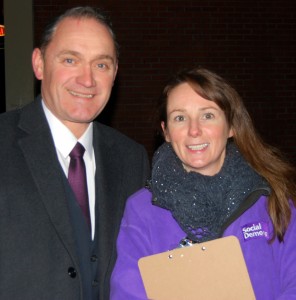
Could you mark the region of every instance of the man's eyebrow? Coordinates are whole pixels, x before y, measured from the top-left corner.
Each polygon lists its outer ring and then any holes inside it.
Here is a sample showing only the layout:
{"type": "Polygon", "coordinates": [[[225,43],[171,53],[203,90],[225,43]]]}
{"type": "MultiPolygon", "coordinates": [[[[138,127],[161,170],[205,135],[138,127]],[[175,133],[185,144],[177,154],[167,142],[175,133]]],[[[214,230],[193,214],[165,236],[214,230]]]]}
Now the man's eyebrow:
{"type": "Polygon", "coordinates": [[[101,54],[103,55],[99,55],[93,60],[100,59],[108,60],[112,61],[113,64],[115,62],[114,57],[111,56],[106,54],[101,54]]]}
{"type": "MultiPolygon", "coordinates": [[[[68,55],[72,55],[77,57],[81,57],[83,56],[80,52],[71,50],[63,50],[58,53],[58,56],[68,55]]],[[[113,64],[115,62],[114,58],[111,56],[107,54],[101,54],[97,56],[92,60],[102,59],[106,60],[110,60],[113,64]]]]}
{"type": "Polygon", "coordinates": [[[58,55],[58,56],[69,55],[77,56],[81,56],[81,54],[79,52],[71,50],[63,50],[59,52],[58,55]]]}

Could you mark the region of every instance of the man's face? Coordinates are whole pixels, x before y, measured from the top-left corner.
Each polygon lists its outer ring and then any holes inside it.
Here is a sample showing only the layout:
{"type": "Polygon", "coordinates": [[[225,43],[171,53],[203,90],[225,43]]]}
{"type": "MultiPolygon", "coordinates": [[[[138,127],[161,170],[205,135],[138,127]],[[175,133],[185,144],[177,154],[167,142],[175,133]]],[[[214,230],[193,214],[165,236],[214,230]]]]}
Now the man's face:
{"type": "Polygon", "coordinates": [[[32,59],[34,71],[37,79],[42,80],[41,91],[44,102],[54,115],[59,119],[77,136],[81,135],[87,127],[90,122],[103,110],[108,101],[117,71],[117,60],[114,42],[110,33],[106,27],[93,19],[81,19],[67,18],[59,23],[51,41],[42,55],[39,49],[34,50],[32,59]]]}

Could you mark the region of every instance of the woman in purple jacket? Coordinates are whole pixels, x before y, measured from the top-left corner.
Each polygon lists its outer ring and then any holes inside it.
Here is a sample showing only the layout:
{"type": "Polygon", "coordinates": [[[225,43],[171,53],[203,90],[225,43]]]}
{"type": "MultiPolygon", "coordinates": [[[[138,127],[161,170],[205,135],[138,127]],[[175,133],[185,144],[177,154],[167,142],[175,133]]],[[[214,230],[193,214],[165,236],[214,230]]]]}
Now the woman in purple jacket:
{"type": "Polygon", "coordinates": [[[147,299],[137,264],[139,258],[173,249],[187,242],[203,242],[225,236],[234,235],[239,239],[257,300],[286,299],[296,299],[296,211],[294,206],[296,198],[295,169],[281,158],[277,150],[263,143],[253,127],[251,119],[239,95],[227,82],[217,75],[205,69],[195,68],[179,72],[164,89],[159,108],[161,126],[166,142],[156,152],[153,159],[152,177],[148,186],[130,197],[127,203],[117,243],[118,257],[111,281],[111,300],[120,300],[147,299]]]}

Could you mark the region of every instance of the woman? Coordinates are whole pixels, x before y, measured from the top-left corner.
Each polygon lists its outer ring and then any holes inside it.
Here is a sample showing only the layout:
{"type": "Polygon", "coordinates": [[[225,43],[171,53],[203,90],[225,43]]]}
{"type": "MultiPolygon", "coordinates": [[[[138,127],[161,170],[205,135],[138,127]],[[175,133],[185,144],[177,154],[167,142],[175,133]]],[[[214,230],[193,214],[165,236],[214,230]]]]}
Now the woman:
{"type": "Polygon", "coordinates": [[[111,299],[147,299],[137,264],[139,258],[176,248],[179,244],[208,241],[224,236],[234,235],[239,239],[257,300],[296,299],[296,229],[295,208],[296,192],[294,168],[280,157],[278,151],[262,142],[254,128],[250,117],[242,101],[236,91],[219,76],[205,69],[197,68],[180,72],[165,87],[159,108],[161,125],[166,142],[156,152],[153,159],[152,179],[148,187],[139,191],[130,197],[127,203],[117,243],[118,251],[118,258],[111,280],[111,299]]]}

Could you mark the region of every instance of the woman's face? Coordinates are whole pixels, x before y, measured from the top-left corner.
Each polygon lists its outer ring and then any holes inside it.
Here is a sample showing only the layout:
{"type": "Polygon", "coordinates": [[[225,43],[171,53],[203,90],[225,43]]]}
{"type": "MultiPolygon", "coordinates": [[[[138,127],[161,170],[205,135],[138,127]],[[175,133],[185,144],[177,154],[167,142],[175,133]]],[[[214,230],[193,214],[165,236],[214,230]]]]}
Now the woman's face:
{"type": "Polygon", "coordinates": [[[167,142],[170,142],[175,152],[183,164],[184,168],[188,171],[192,171],[211,176],[217,174],[220,170],[223,164],[225,157],[227,139],[233,136],[233,131],[228,125],[224,113],[215,102],[204,99],[196,93],[188,83],[183,83],[172,89],[168,97],[167,106],[167,127],[162,121],[161,125],[167,142]]]}

